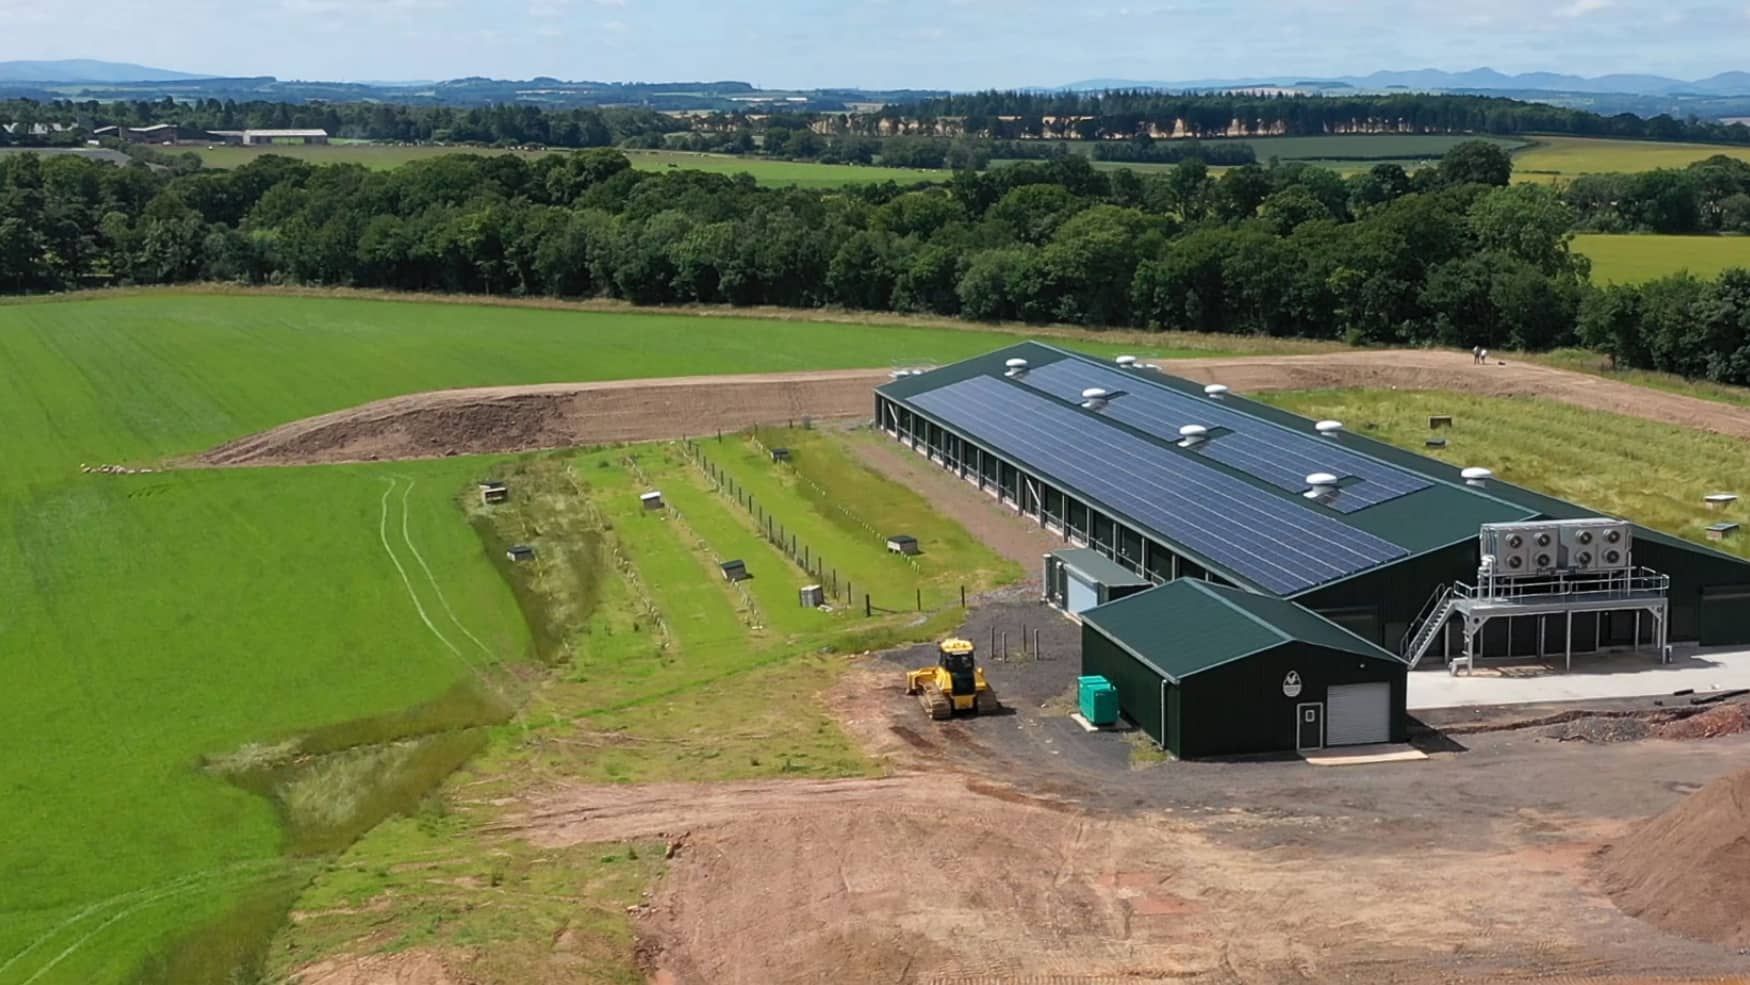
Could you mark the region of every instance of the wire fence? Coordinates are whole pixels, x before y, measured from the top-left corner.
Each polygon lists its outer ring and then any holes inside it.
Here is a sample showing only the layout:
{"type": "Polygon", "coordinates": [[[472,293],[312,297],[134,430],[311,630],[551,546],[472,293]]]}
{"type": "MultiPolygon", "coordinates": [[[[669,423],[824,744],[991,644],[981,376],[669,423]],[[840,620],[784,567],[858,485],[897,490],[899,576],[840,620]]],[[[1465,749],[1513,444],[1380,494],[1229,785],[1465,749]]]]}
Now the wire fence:
{"type": "MultiPolygon", "coordinates": [[[[916,586],[911,599],[883,598],[878,605],[871,591],[858,592],[858,584],[848,569],[844,570],[799,536],[794,527],[769,510],[728,471],[710,460],[695,441],[682,442],[686,455],[719,493],[734,501],[754,522],[761,535],[814,580],[824,596],[848,607],[854,607],[860,600],[866,616],[907,612],[933,612],[966,604],[966,589],[962,584],[944,600],[941,592],[933,591],[927,608],[923,585],[916,586]]],[[[914,558],[900,554],[916,574],[919,570],[914,558]]]]}

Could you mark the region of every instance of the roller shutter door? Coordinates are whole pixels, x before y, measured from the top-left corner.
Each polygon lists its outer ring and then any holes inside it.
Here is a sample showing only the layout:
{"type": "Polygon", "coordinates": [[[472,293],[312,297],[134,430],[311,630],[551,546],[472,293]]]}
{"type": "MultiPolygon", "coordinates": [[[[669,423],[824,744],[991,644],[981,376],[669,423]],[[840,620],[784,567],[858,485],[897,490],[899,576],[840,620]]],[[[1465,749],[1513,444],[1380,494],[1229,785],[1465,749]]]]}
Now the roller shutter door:
{"type": "Polygon", "coordinates": [[[1327,692],[1326,746],[1358,745],[1390,742],[1391,687],[1388,682],[1330,686],[1327,692]]]}
{"type": "Polygon", "coordinates": [[[1096,587],[1077,578],[1072,572],[1067,575],[1067,608],[1069,612],[1079,614],[1100,604],[1096,587]]]}

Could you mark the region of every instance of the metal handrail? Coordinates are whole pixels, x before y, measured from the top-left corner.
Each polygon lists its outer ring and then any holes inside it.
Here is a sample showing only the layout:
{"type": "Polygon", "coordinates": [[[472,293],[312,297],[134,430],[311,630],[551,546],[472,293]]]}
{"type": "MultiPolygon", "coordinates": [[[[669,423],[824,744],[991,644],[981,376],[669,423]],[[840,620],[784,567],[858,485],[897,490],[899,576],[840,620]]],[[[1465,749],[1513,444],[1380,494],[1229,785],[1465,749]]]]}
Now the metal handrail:
{"type": "Polygon", "coordinates": [[[1410,621],[1403,636],[1400,640],[1399,650],[1401,654],[1408,655],[1411,647],[1423,629],[1425,623],[1447,600],[1459,583],[1436,588],[1430,595],[1428,600],[1415,618],[1410,621]]]}
{"type": "Polygon", "coordinates": [[[1670,579],[1668,575],[1642,567],[1597,574],[1559,573],[1547,576],[1528,578],[1483,577],[1486,573],[1479,570],[1479,580],[1485,590],[1480,591],[1473,586],[1457,583],[1453,586],[1459,597],[1469,600],[1509,601],[1534,598],[1622,598],[1665,593],[1669,590],[1670,579]]]}

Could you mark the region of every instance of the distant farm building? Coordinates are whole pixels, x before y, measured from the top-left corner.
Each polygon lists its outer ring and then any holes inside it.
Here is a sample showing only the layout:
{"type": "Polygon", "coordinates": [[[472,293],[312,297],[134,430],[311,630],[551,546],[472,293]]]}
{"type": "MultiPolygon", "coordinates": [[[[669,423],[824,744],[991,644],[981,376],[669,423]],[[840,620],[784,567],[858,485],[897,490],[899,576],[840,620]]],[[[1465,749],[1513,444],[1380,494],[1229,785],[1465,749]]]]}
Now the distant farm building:
{"type": "Polygon", "coordinates": [[[149,144],[171,144],[201,133],[197,130],[186,130],[175,124],[166,123],[142,127],[125,127],[112,125],[98,128],[93,131],[94,136],[118,139],[128,143],[149,144]]]}
{"type": "Polygon", "coordinates": [[[241,130],[210,131],[207,136],[222,143],[245,146],[279,144],[300,144],[327,145],[330,139],[328,132],[321,129],[246,129],[241,130]]]}

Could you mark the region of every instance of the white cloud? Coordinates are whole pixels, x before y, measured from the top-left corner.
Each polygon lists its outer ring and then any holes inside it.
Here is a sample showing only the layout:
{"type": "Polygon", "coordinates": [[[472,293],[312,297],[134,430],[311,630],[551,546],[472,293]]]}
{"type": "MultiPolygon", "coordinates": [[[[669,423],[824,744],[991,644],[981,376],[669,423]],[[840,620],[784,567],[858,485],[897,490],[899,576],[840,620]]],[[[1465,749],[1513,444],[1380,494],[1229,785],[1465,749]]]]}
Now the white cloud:
{"type": "Polygon", "coordinates": [[[1577,18],[1603,10],[1614,6],[1614,0],[1571,0],[1573,1],[1559,8],[1554,12],[1559,16],[1569,18],[1577,18]]]}

